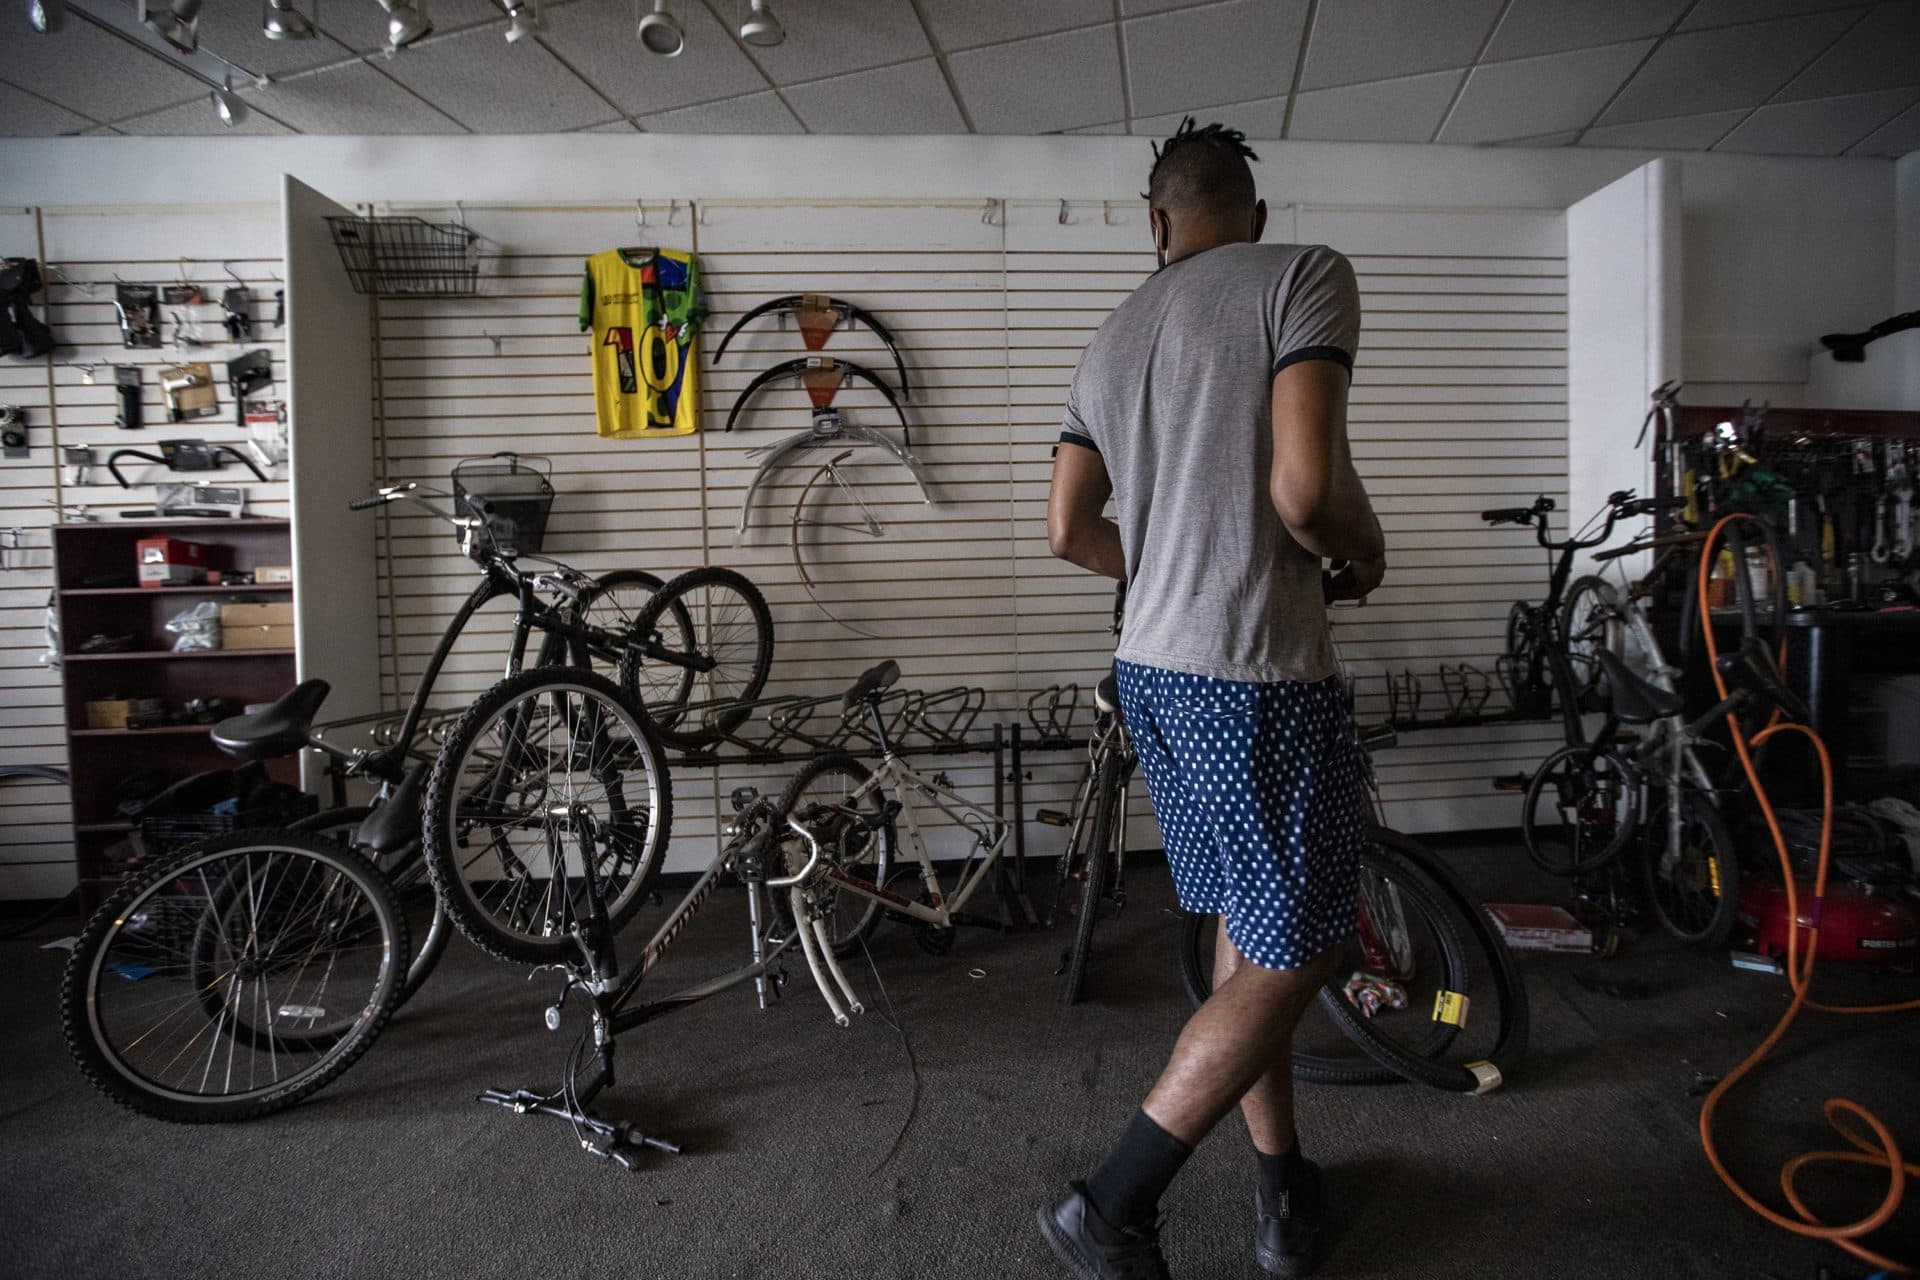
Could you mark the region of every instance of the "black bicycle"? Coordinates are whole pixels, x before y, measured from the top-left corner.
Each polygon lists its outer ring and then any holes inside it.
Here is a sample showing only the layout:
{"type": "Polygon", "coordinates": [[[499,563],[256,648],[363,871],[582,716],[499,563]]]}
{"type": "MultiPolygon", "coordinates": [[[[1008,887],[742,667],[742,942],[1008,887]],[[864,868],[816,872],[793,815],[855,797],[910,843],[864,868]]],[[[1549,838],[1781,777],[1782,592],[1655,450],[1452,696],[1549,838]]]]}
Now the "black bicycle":
{"type": "Polygon", "coordinates": [[[1057,865],[1055,895],[1043,924],[1052,928],[1065,910],[1074,920],[1074,934],[1064,949],[1056,975],[1064,975],[1060,998],[1063,1004],[1075,1004],[1083,988],[1093,932],[1103,901],[1111,904],[1116,914],[1125,908],[1126,830],[1131,784],[1139,763],[1120,707],[1116,676],[1110,672],[1096,686],[1093,695],[1096,717],[1088,758],[1072,809],[1064,814],[1039,809],[1035,816],[1040,822],[1067,827],[1068,839],[1057,865]]]}

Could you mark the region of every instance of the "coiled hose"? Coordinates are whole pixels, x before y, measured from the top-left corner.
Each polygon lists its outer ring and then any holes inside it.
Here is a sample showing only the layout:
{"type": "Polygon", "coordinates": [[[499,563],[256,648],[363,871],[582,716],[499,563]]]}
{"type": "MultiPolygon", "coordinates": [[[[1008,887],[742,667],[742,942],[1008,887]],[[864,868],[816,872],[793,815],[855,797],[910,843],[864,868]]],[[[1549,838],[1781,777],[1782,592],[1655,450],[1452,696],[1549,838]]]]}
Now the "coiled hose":
{"type": "MultiPolygon", "coordinates": [[[[1767,1037],[1707,1094],[1699,1116],[1700,1143],[1715,1173],[1743,1204],[1767,1221],[1797,1235],[1831,1242],[1868,1264],[1884,1270],[1910,1274],[1912,1266],[1884,1256],[1859,1242],[1891,1219],[1904,1199],[1908,1176],[1920,1176],[1920,1165],[1906,1160],[1892,1133],[1878,1117],[1851,1098],[1827,1098],[1822,1112],[1847,1147],[1807,1152],[1791,1158],[1781,1169],[1781,1189],[1797,1218],[1770,1208],[1742,1186],[1722,1161],[1713,1137],[1713,1121],[1721,1100],[1775,1048],[1804,1009],[1837,1014],[1891,1013],[1920,1009],[1920,1000],[1876,1005],[1831,1005],[1810,998],[1832,843],[1834,784],[1832,761],[1819,735],[1807,725],[1784,720],[1778,708],[1765,726],[1749,740],[1734,710],[1726,714],[1732,743],[1776,847],[1790,915],[1785,968],[1793,998],[1767,1037]],[[1810,742],[1819,763],[1822,782],[1822,818],[1810,916],[1803,956],[1800,947],[1800,906],[1793,868],[1781,824],[1753,761],[1752,750],[1780,734],[1800,734],[1810,742]],[[1888,1188],[1877,1208],[1852,1223],[1825,1225],[1808,1207],[1796,1188],[1796,1177],[1806,1166],[1824,1163],[1857,1164],[1887,1171],[1888,1188]],[[1866,1134],[1849,1121],[1865,1125],[1866,1134]]],[[[1699,623],[1718,695],[1724,699],[1729,693],[1711,621],[1707,587],[1716,547],[1732,525],[1755,518],[1735,513],[1717,521],[1702,548],[1696,584],[1699,623]]],[[[1780,565],[1769,541],[1775,580],[1780,581],[1780,565]]]]}

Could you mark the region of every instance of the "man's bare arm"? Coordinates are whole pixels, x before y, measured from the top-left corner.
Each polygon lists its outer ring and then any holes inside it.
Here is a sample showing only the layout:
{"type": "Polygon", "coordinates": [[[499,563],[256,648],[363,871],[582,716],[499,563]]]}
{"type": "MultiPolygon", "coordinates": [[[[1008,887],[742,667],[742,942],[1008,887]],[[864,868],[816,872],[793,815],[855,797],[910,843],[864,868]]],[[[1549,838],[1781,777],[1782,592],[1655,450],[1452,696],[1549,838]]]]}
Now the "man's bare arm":
{"type": "Polygon", "coordinates": [[[1124,555],[1116,524],[1102,515],[1112,491],[1110,476],[1098,451],[1064,442],[1055,451],[1048,507],[1049,548],[1055,556],[1086,569],[1124,582],[1126,575],[1124,555]]]}
{"type": "Polygon", "coordinates": [[[1328,360],[1305,360],[1285,367],[1273,380],[1272,399],[1273,460],[1269,492],[1277,514],[1303,548],[1322,557],[1384,568],[1384,539],[1369,498],[1353,464],[1346,429],[1348,374],[1339,364],[1328,360]]]}

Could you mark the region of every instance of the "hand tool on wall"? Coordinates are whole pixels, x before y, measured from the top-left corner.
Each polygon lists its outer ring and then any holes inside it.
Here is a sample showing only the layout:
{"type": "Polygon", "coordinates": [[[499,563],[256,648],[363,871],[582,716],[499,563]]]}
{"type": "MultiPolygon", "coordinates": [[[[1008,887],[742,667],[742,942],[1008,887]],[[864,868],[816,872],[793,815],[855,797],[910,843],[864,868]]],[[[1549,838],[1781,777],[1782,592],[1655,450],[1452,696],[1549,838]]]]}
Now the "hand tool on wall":
{"type": "Polygon", "coordinates": [[[796,377],[805,388],[816,412],[831,409],[836,394],[850,379],[857,378],[877,388],[895,412],[903,429],[903,443],[911,447],[910,430],[905,414],[892,390],[873,372],[853,362],[824,356],[807,356],[789,360],[763,371],[744,388],[732,406],[724,429],[731,432],[743,407],[764,385],[786,377],[796,377]]]}
{"type": "Polygon", "coordinates": [[[737,319],[718,345],[713,358],[717,362],[724,354],[730,341],[743,327],[763,315],[793,313],[808,352],[824,350],[834,329],[843,321],[856,321],[871,330],[888,348],[894,359],[902,398],[911,399],[908,376],[900,351],[890,331],[873,315],[855,304],[839,298],[820,294],[791,294],[769,300],[756,306],[737,319]]]}
{"type": "Polygon", "coordinates": [[[196,472],[218,470],[224,467],[228,458],[238,461],[263,482],[270,479],[251,459],[235,448],[225,445],[210,445],[203,438],[184,438],[157,441],[158,454],[135,449],[119,449],[108,455],[106,467],[123,489],[133,487],[116,465],[120,459],[130,457],[165,466],[173,472],[196,472]]]}

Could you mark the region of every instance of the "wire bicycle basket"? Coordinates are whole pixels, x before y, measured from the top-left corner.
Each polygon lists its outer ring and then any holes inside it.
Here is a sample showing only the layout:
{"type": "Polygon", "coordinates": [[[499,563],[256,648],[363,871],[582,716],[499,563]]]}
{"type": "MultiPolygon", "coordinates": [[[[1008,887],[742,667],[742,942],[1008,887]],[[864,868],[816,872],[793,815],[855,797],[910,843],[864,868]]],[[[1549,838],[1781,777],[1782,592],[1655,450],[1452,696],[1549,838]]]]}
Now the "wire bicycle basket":
{"type": "Polygon", "coordinates": [[[456,509],[479,519],[478,537],[506,555],[540,554],[555,494],[549,479],[552,465],[549,458],[502,452],[488,456],[464,459],[456,464],[451,475],[456,509]]]}
{"type": "Polygon", "coordinates": [[[360,294],[414,296],[459,296],[477,293],[480,236],[460,222],[435,223],[413,216],[328,215],[333,240],[354,289],[360,294]]]}

